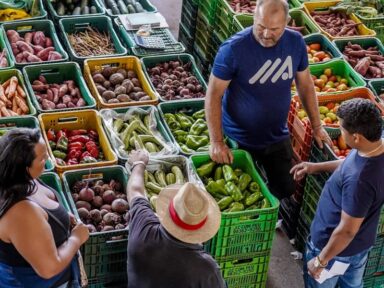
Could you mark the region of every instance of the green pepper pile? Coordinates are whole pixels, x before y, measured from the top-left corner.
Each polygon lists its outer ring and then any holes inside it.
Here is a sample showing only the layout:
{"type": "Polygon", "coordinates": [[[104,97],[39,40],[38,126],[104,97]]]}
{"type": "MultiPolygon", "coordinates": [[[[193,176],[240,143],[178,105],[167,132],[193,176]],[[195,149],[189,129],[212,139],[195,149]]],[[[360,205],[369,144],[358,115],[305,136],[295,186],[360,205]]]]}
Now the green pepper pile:
{"type": "Polygon", "coordinates": [[[132,115],[127,122],[119,118],[114,119],[113,124],[113,128],[114,132],[118,134],[119,137],[124,144],[124,150],[129,151],[136,149],[136,142],[141,149],[145,149],[150,153],[155,153],[160,151],[164,148],[159,139],[152,133],[150,127],[151,118],[151,114],[141,115],[137,113],[132,115]]]}
{"type": "Polygon", "coordinates": [[[190,115],[181,111],[174,114],[170,113],[165,113],[164,116],[165,120],[169,127],[173,135],[180,146],[181,150],[186,153],[190,153],[207,151],[209,147],[209,136],[208,129],[205,118],[204,108],[190,115]]]}
{"type": "Polygon", "coordinates": [[[164,170],[159,169],[152,173],[146,170],[145,169],[144,176],[145,189],[153,209],[155,210],[155,203],[157,196],[163,188],[169,185],[176,184],[185,184],[185,179],[183,173],[180,167],[174,164],[170,169],[162,169],[164,170]]]}
{"type": "Polygon", "coordinates": [[[234,169],[229,165],[216,164],[214,161],[210,161],[197,168],[197,174],[202,180],[207,190],[216,200],[222,212],[236,212],[245,210],[262,209],[271,207],[270,203],[267,198],[265,198],[261,191],[258,183],[252,180],[252,177],[248,174],[244,172],[239,168],[234,169]]]}

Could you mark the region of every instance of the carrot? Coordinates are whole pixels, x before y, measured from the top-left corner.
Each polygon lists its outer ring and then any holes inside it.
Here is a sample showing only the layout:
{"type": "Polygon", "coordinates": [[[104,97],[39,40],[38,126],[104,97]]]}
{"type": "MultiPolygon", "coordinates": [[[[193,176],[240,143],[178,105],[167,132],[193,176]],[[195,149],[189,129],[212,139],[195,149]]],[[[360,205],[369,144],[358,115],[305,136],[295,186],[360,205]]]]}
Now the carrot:
{"type": "Polygon", "coordinates": [[[18,95],[22,97],[22,98],[26,98],[26,94],[22,87],[20,86],[22,85],[17,85],[17,89],[16,87],[18,95]]]}
{"type": "Polygon", "coordinates": [[[16,112],[18,115],[23,115],[23,110],[22,112],[21,108],[18,108],[16,112]]]}
{"type": "Polygon", "coordinates": [[[17,104],[21,109],[24,113],[28,113],[29,112],[29,108],[26,104],[23,99],[17,96],[14,98],[16,98],[16,102],[17,104]]]}
{"type": "MultiPolygon", "coordinates": [[[[5,95],[0,93],[0,100],[6,104],[7,106],[11,104],[11,102],[7,99],[5,95]]],[[[1,84],[0,86],[1,87],[1,84]]],[[[0,89],[1,91],[1,88],[0,89]]]]}
{"type": "Polygon", "coordinates": [[[9,85],[10,81],[10,80],[9,78],[8,80],[3,83],[2,85],[5,90],[9,85]]]}
{"type": "Polygon", "coordinates": [[[16,97],[13,97],[12,104],[12,110],[13,112],[17,112],[18,106],[16,101],[16,97]]]}
{"type": "Polygon", "coordinates": [[[12,76],[10,80],[8,96],[8,98],[14,97],[18,84],[18,78],[16,76],[12,76]]]}
{"type": "Polygon", "coordinates": [[[3,117],[10,117],[11,115],[8,111],[5,106],[1,106],[0,108],[1,114],[2,112],[3,117]]]}
{"type": "Polygon", "coordinates": [[[20,115],[15,112],[9,109],[7,110],[10,115],[13,116],[18,116],[20,115]]]}

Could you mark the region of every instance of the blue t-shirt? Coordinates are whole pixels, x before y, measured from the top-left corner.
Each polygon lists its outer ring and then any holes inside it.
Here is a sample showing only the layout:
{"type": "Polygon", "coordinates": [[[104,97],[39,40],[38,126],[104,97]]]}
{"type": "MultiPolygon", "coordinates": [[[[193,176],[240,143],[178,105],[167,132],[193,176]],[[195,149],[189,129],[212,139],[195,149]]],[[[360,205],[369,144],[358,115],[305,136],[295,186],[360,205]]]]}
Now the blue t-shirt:
{"type": "Polygon", "coordinates": [[[305,43],[301,35],[297,32],[287,29],[274,47],[266,48],[260,45],[253,36],[251,26],[233,36],[221,45],[214,62],[212,71],[213,75],[222,80],[232,80],[224,95],[222,107],[222,115],[223,127],[225,134],[237,141],[243,146],[253,149],[262,149],[272,144],[282,141],[289,136],[286,123],[291,99],[291,84],[297,72],[305,70],[308,65],[308,61],[305,43]]]}
{"type": "Polygon", "coordinates": [[[351,152],[341,165],[337,168],[325,184],[320,198],[315,216],[311,226],[311,238],[315,246],[319,249],[323,249],[328,242],[332,233],[339,223],[341,219],[341,210],[353,217],[360,218],[365,218],[358,232],[347,248],[338,255],[343,257],[355,255],[370,247],[374,244],[382,205],[384,204],[384,178],[383,174],[384,160],[384,154],[374,157],[363,157],[357,154],[357,150],[352,150],[351,152]]]}

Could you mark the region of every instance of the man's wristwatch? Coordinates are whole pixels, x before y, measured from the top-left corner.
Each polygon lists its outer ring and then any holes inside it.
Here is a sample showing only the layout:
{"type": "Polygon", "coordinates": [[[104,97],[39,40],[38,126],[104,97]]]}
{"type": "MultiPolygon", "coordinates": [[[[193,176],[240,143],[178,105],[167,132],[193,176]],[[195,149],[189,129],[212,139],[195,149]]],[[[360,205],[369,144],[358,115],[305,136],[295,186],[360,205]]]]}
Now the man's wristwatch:
{"type": "Polygon", "coordinates": [[[320,259],[318,255],[317,257],[316,255],[314,263],[315,268],[326,268],[328,263],[329,262],[327,262],[323,264],[320,259]]]}
{"type": "Polygon", "coordinates": [[[131,166],[131,172],[134,168],[134,167],[140,164],[142,164],[144,167],[145,169],[146,165],[144,161],[134,161],[131,166]]]}

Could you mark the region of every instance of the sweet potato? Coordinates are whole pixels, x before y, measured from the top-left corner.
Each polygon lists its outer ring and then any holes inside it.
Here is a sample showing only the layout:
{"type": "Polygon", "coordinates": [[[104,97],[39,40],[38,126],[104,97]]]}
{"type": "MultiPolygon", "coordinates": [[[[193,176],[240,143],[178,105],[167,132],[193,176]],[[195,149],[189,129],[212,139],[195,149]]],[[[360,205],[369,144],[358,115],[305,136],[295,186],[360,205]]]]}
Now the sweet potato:
{"type": "Polygon", "coordinates": [[[37,31],[33,36],[33,44],[43,46],[43,47],[45,46],[46,38],[44,32],[40,31],[37,31]]]}
{"type": "Polygon", "coordinates": [[[59,52],[55,51],[50,51],[48,55],[48,56],[47,60],[50,61],[54,61],[62,59],[62,55],[59,52]]]}
{"type": "Polygon", "coordinates": [[[25,42],[23,41],[18,41],[16,42],[17,48],[21,51],[26,51],[33,54],[34,52],[33,48],[25,42]]]}
{"type": "Polygon", "coordinates": [[[370,59],[373,61],[384,61],[384,56],[380,55],[369,55],[370,59]]]}
{"type": "Polygon", "coordinates": [[[20,40],[21,38],[18,32],[14,30],[7,30],[6,32],[8,40],[11,42],[9,43],[14,43],[20,40]]]}
{"type": "Polygon", "coordinates": [[[49,87],[49,85],[45,84],[32,84],[32,88],[35,92],[38,91],[42,92],[47,90],[49,87]]]}
{"type": "Polygon", "coordinates": [[[18,48],[16,44],[17,43],[11,43],[11,45],[12,53],[16,56],[21,52],[18,48]]]}
{"type": "Polygon", "coordinates": [[[26,62],[42,62],[42,60],[38,57],[36,56],[32,53],[25,51],[23,51],[24,58],[28,61],[26,62]]]}
{"type": "Polygon", "coordinates": [[[56,107],[55,103],[52,102],[46,99],[43,99],[41,105],[42,109],[45,110],[52,110],[56,108],[56,107]]]}
{"type": "Polygon", "coordinates": [[[354,68],[356,72],[357,72],[363,76],[365,76],[368,71],[368,69],[370,66],[370,59],[369,57],[365,57],[359,60],[354,68]]]}
{"type": "Polygon", "coordinates": [[[28,33],[25,33],[24,37],[24,41],[29,44],[32,42],[33,34],[30,32],[26,32],[28,33]]]}
{"type": "Polygon", "coordinates": [[[55,48],[53,47],[48,47],[42,50],[38,53],[37,54],[36,56],[40,58],[41,60],[46,61],[48,60],[49,52],[51,52],[55,50],[55,48]]]}
{"type": "Polygon", "coordinates": [[[380,68],[373,66],[369,66],[369,68],[368,69],[371,74],[372,74],[373,78],[381,78],[382,76],[382,72],[380,68]]]}
{"type": "Polygon", "coordinates": [[[53,46],[53,42],[51,38],[50,37],[46,37],[45,46],[46,47],[52,47],[53,46]]]}

